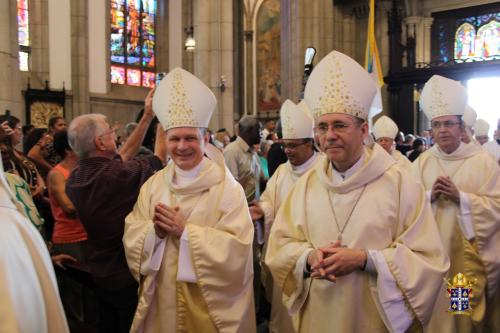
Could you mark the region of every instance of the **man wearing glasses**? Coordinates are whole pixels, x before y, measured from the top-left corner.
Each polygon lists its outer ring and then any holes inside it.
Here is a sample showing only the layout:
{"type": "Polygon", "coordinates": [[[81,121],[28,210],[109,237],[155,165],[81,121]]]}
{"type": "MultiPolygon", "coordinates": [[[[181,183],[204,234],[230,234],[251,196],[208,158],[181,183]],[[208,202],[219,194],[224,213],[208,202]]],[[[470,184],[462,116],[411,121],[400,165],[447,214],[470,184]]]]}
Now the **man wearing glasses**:
{"type": "Polygon", "coordinates": [[[423,188],[417,184],[411,174],[397,166],[396,161],[377,144],[364,146],[363,142],[368,134],[367,117],[376,89],[373,79],[360,65],[346,55],[333,51],[317,64],[311,75],[305,89],[305,101],[311,110],[315,120],[315,136],[324,155],[313,168],[299,179],[282,205],[271,230],[266,260],[275,282],[283,292],[284,301],[291,314],[296,314],[298,332],[402,332],[427,325],[435,298],[448,264],[423,188]]]}
{"type": "Polygon", "coordinates": [[[145,99],[145,112],[136,129],[123,146],[117,149],[115,131],[109,124],[105,116],[101,114],[88,114],[77,117],[70,124],[68,131],[68,140],[71,147],[80,159],[77,166],[70,175],[66,184],[66,193],[75,206],[78,215],[88,235],[88,264],[92,278],[97,287],[96,296],[99,302],[100,319],[99,332],[129,332],[137,302],[137,284],[130,273],[126,262],[122,240],[124,230],[125,218],[132,209],[137,199],[141,185],[157,170],[161,169],[166,155],[165,142],[163,138],[163,131],[157,131],[157,146],[155,150],[156,156],[140,160],[133,160],[142,142],[146,131],[154,117],[152,106],[153,90],[145,99]]]}
{"type": "MultiPolygon", "coordinates": [[[[466,104],[466,89],[458,82],[435,75],[425,85],[420,98],[421,107],[430,120],[435,144],[432,148],[420,155],[413,165],[415,174],[428,193],[440,235],[446,251],[450,258],[451,264],[447,278],[451,279],[458,273],[465,274],[468,279],[477,279],[473,287],[473,297],[470,301],[472,312],[471,316],[442,315],[450,305],[450,301],[444,292],[440,292],[429,327],[429,332],[473,332],[483,327],[488,331],[497,331],[492,327],[488,328],[484,327],[485,313],[498,287],[500,276],[500,261],[498,257],[500,250],[500,170],[493,159],[477,145],[464,143],[460,141],[464,133],[464,125],[462,117],[466,104]]],[[[445,290],[444,284],[441,290],[445,290]]]]}
{"type": "MultiPolygon", "coordinates": [[[[314,149],[313,132],[313,119],[307,106],[304,101],[296,105],[291,100],[286,100],[281,107],[280,116],[282,127],[284,151],[289,161],[280,165],[268,182],[259,202],[249,207],[253,221],[264,219],[265,225],[265,238],[269,238],[269,231],[279,208],[289,192],[300,177],[313,167],[319,159],[320,154],[316,153],[314,149]]],[[[293,332],[292,320],[282,302],[281,291],[278,286],[273,286],[271,276],[267,274],[262,280],[268,292],[272,294],[270,332],[293,332]]],[[[263,273],[269,272],[264,268],[263,273]]]]}

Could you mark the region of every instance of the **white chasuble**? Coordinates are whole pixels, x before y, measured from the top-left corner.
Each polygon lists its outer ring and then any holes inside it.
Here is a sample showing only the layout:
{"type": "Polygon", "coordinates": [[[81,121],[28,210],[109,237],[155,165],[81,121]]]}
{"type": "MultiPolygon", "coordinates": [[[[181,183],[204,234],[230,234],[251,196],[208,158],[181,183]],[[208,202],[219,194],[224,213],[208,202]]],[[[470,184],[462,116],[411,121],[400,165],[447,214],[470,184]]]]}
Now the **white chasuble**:
{"type": "MultiPolygon", "coordinates": [[[[260,199],[259,203],[264,213],[266,243],[263,249],[267,250],[267,241],[269,236],[269,232],[277,212],[282,203],[299,178],[316,165],[321,159],[321,153],[314,153],[304,164],[295,167],[291,165],[289,161],[279,166],[268,182],[265,190],[260,199]]],[[[271,303],[271,316],[269,326],[270,333],[288,332],[293,333],[295,330],[292,319],[282,301],[282,292],[280,288],[272,282],[272,277],[266,265],[263,261],[261,278],[271,303]]]]}
{"type": "Polygon", "coordinates": [[[210,159],[204,158],[200,173],[191,183],[180,186],[174,182],[175,166],[171,163],[150,178],[141,189],[138,200],[133,210],[126,218],[124,240],[126,257],[132,274],[140,283],[139,303],[130,332],[255,332],[255,320],[252,283],[253,279],[252,252],[253,228],[243,190],[224,166],[221,154],[215,148],[211,150],[210,159]],[[162,240],[152,242],[147,236],[154,233],[152,220],[155,206],[159,201],[172,207],[179,206],[182,214],[187,220],[184,239],[179,240],[169,236],[162,240]],[[183,241],[188,243],[192,264],[195,275],[194,283],[180,281],[178,273],[181,268],[180,245],[183,241]],[[154,252],[161,250],[159,261],[154,252]]]}
{"type": "Polygon", "coordinates": [[[375,143],[364,148],[364,161],[357,171],[338,186],[332,182],[331,163],[325,158],[299,180],[281,207],[271,230],[266,261],[273,275],[274,281],[282,288],[288,306],[299,315],[299,332],[383,332],[394,331],[398,323],[388,317],[392,297],[399,302],[402,295],[404,301],[399,307],[406,307],[401,312],[409,312],[415,317],[410,330],[426,327],[443,277],[449,266],[449,262],[444,252],[432,214],[423,189],[409,173],[399,167],[391,157],[375,143]],[[307,253],[336,241],[342,228],[342,244],[350,248],[364,249],[378,253],[375,264],[382,258],[392,276],[388,281],[400,289],[399,293],[385,293],[392,289],[384,285],[384,280],[379,281],[377,275],[366,271],[357,271],[337,278],[336,284],[325,280],[306,277],[302,274],[307,253]]]}
{"type": "Polygon", "coordinates": [[[451,279],[459,272],[477,280],[473,288],[474,296],[471,300],[472,316],[452,316],[445,313],[450,303],[445,290],[445,283],[441,288],[430,327],[437,332],[472,332],[475,326],[482,327],[488,305],[495,304],[493,300],[500,281],[500,169],[495,160],[475,144],[462,144],[453,153],[447,154],[440,150],[437,145],[420,155],[413,165],[415,174],[426,190],[430,191],[438,176],[449,176],[460,192],[461,204],[457,205],[449,199],[442,197],[432,204],[434,215],[446,253],[450,256],[451,266],[446,278],[451,279]],[[464,211],[464,204],[469,207],[464,211]]]}
{"type": "Polygon", "coordinates": [[[49,253],[43,240],[38,231],[24,214],[25,210],[21,208],[4,177],[3,165],[0,160],[0,332],[25,333],[37,332],[44,333],[65,333],[69,331],[65,315],[60,298],[54,269],[49,253]]]}

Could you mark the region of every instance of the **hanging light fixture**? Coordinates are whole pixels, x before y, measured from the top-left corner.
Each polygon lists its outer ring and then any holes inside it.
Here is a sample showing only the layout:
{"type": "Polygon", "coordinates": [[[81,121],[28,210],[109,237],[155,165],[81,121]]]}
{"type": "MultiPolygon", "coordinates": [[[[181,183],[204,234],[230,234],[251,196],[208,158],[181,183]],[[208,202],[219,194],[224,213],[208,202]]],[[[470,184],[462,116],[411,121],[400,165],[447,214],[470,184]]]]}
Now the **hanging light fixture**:
{"type": "Polygon", "coordinates": [[[194,51],[196,47],[196,42],[194,38],[193,28],[191,25],[189,28],[185,28],[186,38],[184,46],[186,51],[194,51]]]}

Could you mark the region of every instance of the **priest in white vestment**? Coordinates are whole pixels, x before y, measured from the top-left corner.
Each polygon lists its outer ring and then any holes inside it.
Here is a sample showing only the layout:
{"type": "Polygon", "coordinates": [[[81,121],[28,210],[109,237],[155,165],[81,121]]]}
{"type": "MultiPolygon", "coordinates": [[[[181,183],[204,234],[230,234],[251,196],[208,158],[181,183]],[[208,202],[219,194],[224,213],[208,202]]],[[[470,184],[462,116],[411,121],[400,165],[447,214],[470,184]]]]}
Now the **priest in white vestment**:
{"type": "Polygon", "coordinates": [[[490,127],[488,122],[483,119],[479,118],[480,119],[477,119],[474,125],[474,129],[475,139],[478,144],[482,146],[488,142],[489,142],[489,131],[490,127]]]}
{"type": "Polygon", "coordinates": [[[153,109],[166,131],[167,149],[171,162],[163,169],[151,177],[142,187],[136,205],[125,221],[124,245],[128,265],[134,277],[140,282],[139,302],[130,332],[255,332],[255,320],[252,283],[253,279],[252,254],[253,226],[243,190],[225,166],[223,157],[219,150],[208,143],[207,125],[217,104],[213,93],[197,78],[183,69],[175,68],[157,86],[153,101],[153,109]]]}
{"type": "Polygon", "coordinates": [[[24,211],[10,189],[4,176],[3,163],[0,159],[0,332],[18,333],[64,333],[69,332],[66,319],[60,298],[56,278],[51,259],[41,235],[24,214],[24,211]]]}
{"type": "Polygon", "coordinates": [[[473,286],[473,296],[470,300],[472,315],[453,315],[446,312],[450,305],[450,301],[445,292],[446,284],[441,287],[429,328],[431,332],[476,332],[485,327],[485,313],[492,303],[500,281],[500,170],[495,160],[476,144],[466,144],[460,141],[464,131],[462,116],[467,97],[465,88],[458,82],[435,75],[425,85],[420,98],[420,104],[431,124],[435,145],[421,155],[413,164],[415,174],[428,193],[441,238],[451,263],[447,278],[451,280],[456,274],[461,273],[470,279],[478,279],[473,286]]]}
{"type": "Polygon", "coordinates": [[[292,314],[298,314],[298,332],[399,332],[419,330],[426,327],[443,277],[449,265],[423,188],[377,144],[363,146],[363,141],[368,134],[367,116],[376,90],[375,83],[364,69],[352,59],[334,50],[318,63],[310,76],[305,91],[305,100],[314,115],[316,139],[325,155],[315,167],[300,178],[282,205],[271,229],[266,260],[275,282],[283,291],[287,306],[292,314]]]}
{"type": "Polygon", "coordinates": [[[464,125],[464,133],[462,136],[462,141],[465,143],[470,143],[479,144],[474,137],[474,126],[476,122],[477,116],[477,114],[475,110],[471,106],[467,104],[464,110],[464,112],[462,118],[464,125]]]}
{"type": "MultiPolygon", "coordinates": [[[[298,179],[315,165],[320,159],[320,154],[314,150],[313,132],[314,122],[311,113],[304,101],[297,105],[287,99],[281,107],[280,114],[284,151],[289,161],[280,165],[267,183],[266,188],[259,201],[249,208],[253,220],[264,219],[266,241],[269,236],[269,231],[280,206],[298,179]]],[[[269,329],[270,333],[287,332],[294,333],[294,329],[292,319],[282,301],[282,293],[280,288],[272,282],[268,269],[263,268],[262,280],[268,293],[271,294],[271,315],[269,329]]]]}
{"type": "Polygon", "coordinates": [[[500,166],[500,118],[497,123],[497,128],[494,135],[493,140],[486,143],[482,146],[483,149],[493,156],[496,161],[497,159],[497,161],[500,166]]]}
{"type": "Polygon", "coordinates": [[[390,118],[384,115],[375,122],[373,129],[373,135],[376,141],[397,163],[401,167],[410,172],[411,172],[411,163],[409,159],[399,151],[395,149],[395,142],[394,140],[399,131],[398,127],[394,121],[390,118]]]}

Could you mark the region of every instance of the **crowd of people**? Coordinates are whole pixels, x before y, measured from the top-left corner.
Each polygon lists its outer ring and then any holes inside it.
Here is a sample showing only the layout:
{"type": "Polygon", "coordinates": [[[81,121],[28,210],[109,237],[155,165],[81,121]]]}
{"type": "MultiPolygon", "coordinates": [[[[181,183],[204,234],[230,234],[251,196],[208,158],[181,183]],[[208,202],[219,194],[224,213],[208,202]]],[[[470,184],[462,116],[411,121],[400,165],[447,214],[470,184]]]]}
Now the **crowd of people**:
{"type": "Polygon", "coordinates": [[[303,102],[284,101],[278,118],[261,121],[255,116],[244,116],[235,125],[233,135],[223,128],[212,133],[208,128],[217,100],[204,82],[179,67],[171,71],[147,96],[137,122],[126,124],[121,135],[103,114],[84,114],[67,123],[63,117],[51,117],[45,130],[31,127],[8,113],[0,117],[0,145],[2,157],[0,208],[4,220],[0,256],[4,278],[0,287],[9,316],[0,325],[0,331],[43,332],[91,331],[106,332],[350,332],[492,332],[500,328],[500,124],[490,142],[488,126],[467,103],[465,88],[458,82],[435,75],[425,85],[419,102],[431,125],[417,136],[400,132],[394,120],[382,115],[369,129],[367,117],[377,87],[367,72],[352,59],[335,50],[318,63],[307,83],[303,102]],[[454,315],[446,292],[449,282],[461,274],[474,283],[468,316],[454,315]],[[17,279],[21,277],[25,291],[20,293],[17,279]],[[28,319],[22,313],[30,301],[28,319]]]}

